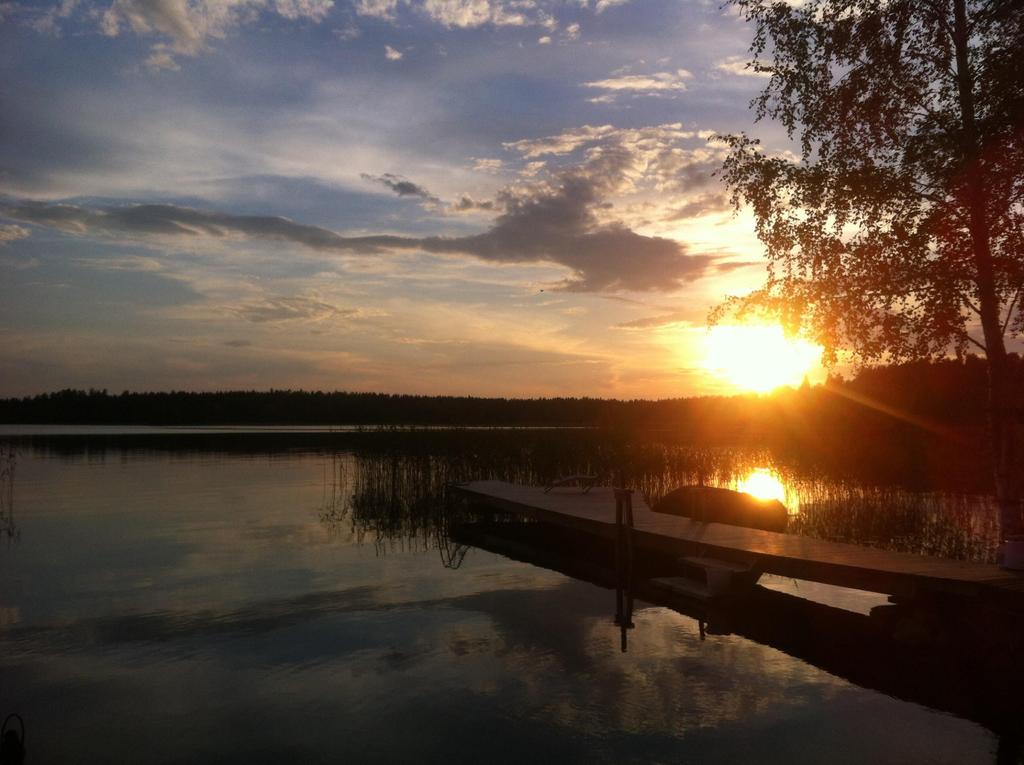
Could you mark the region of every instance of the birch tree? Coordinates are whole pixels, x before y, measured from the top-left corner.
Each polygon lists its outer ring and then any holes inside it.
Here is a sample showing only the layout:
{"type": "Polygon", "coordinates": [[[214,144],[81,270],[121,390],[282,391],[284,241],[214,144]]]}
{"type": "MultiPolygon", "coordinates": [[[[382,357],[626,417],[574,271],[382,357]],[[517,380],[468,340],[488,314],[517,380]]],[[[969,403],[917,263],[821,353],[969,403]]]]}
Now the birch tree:
{"type": "Polygon", "coordinates": [[[730,150],[722,172],[736,205],[750,204],[770,264],[763,288],[723,306],[722,311],[770,312],[790,330],[804,333],[824,345],[828,362],[845,350],[862,361],[890,363],[978,351],[987,360],[989,425],[997,496],[1004,535],[1024,533],[1018,456],[1023,388],[1007,351],[1024,332],[1024,5],[1020,0],[812,0],[796,5],[765,0],[734,0],[730,3],[753,27],[750,68],[766,77],[766,87],[752,103],[757,119],[781,122],[794,144],[791,154],[771,153],[747,134],[724,136],[730,150]]]}

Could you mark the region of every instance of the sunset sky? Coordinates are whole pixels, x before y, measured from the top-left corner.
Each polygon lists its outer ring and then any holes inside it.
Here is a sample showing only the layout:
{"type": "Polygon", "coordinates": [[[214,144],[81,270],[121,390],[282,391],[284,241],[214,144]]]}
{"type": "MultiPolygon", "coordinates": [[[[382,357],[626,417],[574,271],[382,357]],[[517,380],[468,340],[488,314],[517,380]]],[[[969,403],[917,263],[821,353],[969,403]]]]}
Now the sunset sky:
{"type": "Polygon", "coordinates": [[[777,125],[754,125],[748,103],[765,81],[743,69],[752,30],[719,3],[648,0],[357,0],[78,0],[33,4],[0,2],[0,395],[22,395],[69,387],[136,389],[307,388],[515,396],[570,395],[659,398],[736,390],[732,383],[708,373],[705,319],[710,305],[761,283],[765,265],[748,214],[734,215],[714,172],[723,155],[709,135],[750,129],[775,151],[789,146],[777,125]]]}

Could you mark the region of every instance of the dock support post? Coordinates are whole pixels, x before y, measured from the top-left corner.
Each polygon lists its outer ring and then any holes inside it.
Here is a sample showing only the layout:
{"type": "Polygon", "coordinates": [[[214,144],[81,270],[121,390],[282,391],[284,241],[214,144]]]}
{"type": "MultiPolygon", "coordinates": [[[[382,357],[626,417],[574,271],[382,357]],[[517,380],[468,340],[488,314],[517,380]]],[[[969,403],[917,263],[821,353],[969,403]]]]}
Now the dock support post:
{"type": "Polygon", "coordinates": [[[621,636],[620,646],[623,653],[627,650],[627,630],[635,627],[632,621],[633,603],[633,589],[632,585],[633,565],[633,533],[632,490],[624,489],[615,489],[616,510],[615,515],[616,529],[615,552],[615,561],[617,576],[616,609],[615,623],[620,626],[621,636]],[[625,593],[625,611],[623,607],[623,597],[625,593]]]}

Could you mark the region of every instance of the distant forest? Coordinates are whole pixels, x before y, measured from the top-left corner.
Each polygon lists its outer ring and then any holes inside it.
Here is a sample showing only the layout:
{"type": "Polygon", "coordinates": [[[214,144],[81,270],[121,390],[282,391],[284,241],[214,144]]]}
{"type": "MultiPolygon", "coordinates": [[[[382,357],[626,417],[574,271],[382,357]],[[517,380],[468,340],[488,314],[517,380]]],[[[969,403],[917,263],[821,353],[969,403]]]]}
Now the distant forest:
{"type": "MultiPolygon", "coordinates": [[[[767,396],[696,397],[653,401],[582,398],[517,399],[289,390],[201,392],[122,392],[67,390],[28,397],[0,400],[0,422],[43,424],[233,425],[550,426],[604,427],[684,430],[697,435],[736,435],[789,429],[812,420],[820,424],[862,417],[892,418],[928,429],[974,427],[985,422],[985,362],[971,355],[965,359],[866,368],[849,380],[833,377],[826,385],[782,390],[767,396]]],[[[1020,357],[1012,356],[1019,373],[1022,366],[1020,357]]]]}
{"type": "MultiPolygon", "coordinates": [[[[698,444],[710,448],[739,445],[764,446],[837,475],[872,475],[889,482],[989,489],[991,466],[986,430],[985,362],[970,356],[962,361],[951,360],[865,369],[849,380],[831,378],[826,385],[779,390],[772,394],[629,401],[583,398],[513,399],[277,390],[203,393],[176,392],[144,393],[68,390],[26,398],[0,400],[0,422],[42,424],[211,425],[351,425],[372,427],[372,433],[189,435],[26,436],[13,439],[61,450],[101,450],[106,447],[271,450],[278,448],[339,448],[357,443],[360,449],[401,450],[448,447],[467,453],[550,449],[552,443],[566,443],[570,452],[584,444],[618,455],[621,450],[643,449],[656,442],[698,444]],[[432,434],[423,445],[415,433],[387,427],[574,427],[591,429],[543,435],[534,431],[507,432],[458,430],[432,434]]],[[[1024,365],[1016,355],[1012,359],[1020,381],[1024,365]]],[[[616,464],[630,461],[616,456],[616,464]]]]}

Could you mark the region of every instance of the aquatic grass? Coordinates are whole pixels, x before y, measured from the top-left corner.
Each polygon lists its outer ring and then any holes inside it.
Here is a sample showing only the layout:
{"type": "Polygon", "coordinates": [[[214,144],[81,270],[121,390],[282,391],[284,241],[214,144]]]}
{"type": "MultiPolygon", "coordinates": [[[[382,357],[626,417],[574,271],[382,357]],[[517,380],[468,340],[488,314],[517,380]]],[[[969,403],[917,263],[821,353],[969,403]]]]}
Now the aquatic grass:
{"type": "Polygon", "coordinates": [[[801,499],[799,512],[791,519],[789,532],[825,539],[867,545],[893,550],[966,560],[995,562],[999,541],[997,509],[989,497],[934,492],[920,493],[882,487],[853,486],[842,484],[831,486],[817,481],[799,492],[801,499]]]}
{"type": "MultiPolygon", "coordinates": [[[[886,457],[884,468],[862,456],[838,462],[812,450],[749,444],[702,444],[687,440],[685,433],[599,429],[512,430],[506,429],[383,429],[358,432],[317,434],[217,435],[38,438],[24,446],[69,459],[103,460],[112,451],[124,459],[135,453],[167,452],[177,458],[223,452],[266,457],[297,451],[320,454],[324,460],[324,492],[319,514],[329,534],[377,546],[378,551],[443,549],[453,509],[446,505],[447,484],[488,478],[541,486],[565,474],[595,474],[599,483],[633,487],[651,504],[682,484],[734,488],[755,469],[767,470],[783,484],[791,516],[790,533],[902,551],[976,561],[995,561],[998,542],[995,508],[981,474],[971,468],[972,453],[968,452],[955,469],[949,468],[948,444],[936,453],[918,447],[902,450],[899,464],[886,457]]],[[[0,466],[11,465],[7,493],[0,498],[0,533],[16,534],[12,516],[13,448],[0,442],[0,466]]]]}
{"type": "Polygon", "coordinates": [[[783,483],[791,516],[789,533],[907,552],[976,561],[994,561],[997,552],[998,530],[994,505],[989,497],[957,492],[924,492],[833,477],[811,464],[756,447],[695,446],[654,440],[585,437],[560,435],[492,438],[464,436],[404,449],[396,442],[386,449],[357,450],[330,457],[332,485],[320,517],[330,529],[346,528],[346,536],[375,544],[377,551],[446,548],[445,527],[451,522],[453,509],[446,504],[446,485],[483,478],[542,485],[561,475],[577,473],[596,474],[601,482],[632,486],[651,504],[679,485],[695,484],[731,488],[757,468],[767,469],[783,483]]]}

